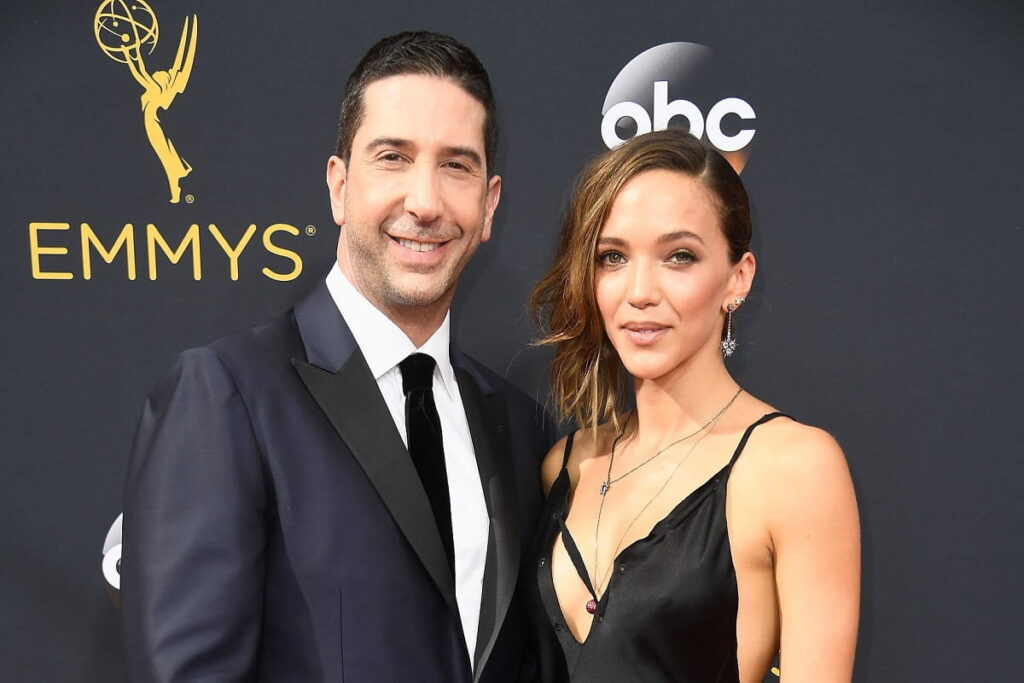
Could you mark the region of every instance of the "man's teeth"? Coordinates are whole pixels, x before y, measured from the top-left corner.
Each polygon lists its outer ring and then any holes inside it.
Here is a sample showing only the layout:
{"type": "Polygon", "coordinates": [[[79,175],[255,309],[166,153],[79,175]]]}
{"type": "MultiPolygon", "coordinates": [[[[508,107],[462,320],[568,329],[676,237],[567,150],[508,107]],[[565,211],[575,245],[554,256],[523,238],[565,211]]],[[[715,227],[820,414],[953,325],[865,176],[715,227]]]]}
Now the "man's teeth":
{"type": "Polygon", "coordinates": [[[403,246],[409,249],[419,252],[426,252],[434,250],[440,245],[437,243],[431,243],[419,242],[406,239],[398,238],[398,242],[403,246]]]}

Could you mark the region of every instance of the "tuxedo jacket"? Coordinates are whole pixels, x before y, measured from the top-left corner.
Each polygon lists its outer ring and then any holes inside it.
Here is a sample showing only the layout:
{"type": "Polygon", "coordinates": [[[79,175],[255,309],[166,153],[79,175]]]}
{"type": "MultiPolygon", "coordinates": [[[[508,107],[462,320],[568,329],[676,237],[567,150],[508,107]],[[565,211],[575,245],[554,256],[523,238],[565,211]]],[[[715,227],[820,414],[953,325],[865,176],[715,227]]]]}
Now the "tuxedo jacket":
{"type": "Polygon", "coordinates": [[[478,639],[474,653],[467,650],[456,603],[454,582],[426,494],[373,376],[324,283],[305,300],[280,318],[183,353],[147,401],[132,448],[125,492],[121,576],[124,640],[129,678],[134,681],[314,681],[471,683],[527,680],[532,673],[516,590],[521,554],[529,545],[542,504],[538,464],[556,436],[542,408],[511,385],[453,348],[451,356],[470,429],[490,521],[478,639]]]}

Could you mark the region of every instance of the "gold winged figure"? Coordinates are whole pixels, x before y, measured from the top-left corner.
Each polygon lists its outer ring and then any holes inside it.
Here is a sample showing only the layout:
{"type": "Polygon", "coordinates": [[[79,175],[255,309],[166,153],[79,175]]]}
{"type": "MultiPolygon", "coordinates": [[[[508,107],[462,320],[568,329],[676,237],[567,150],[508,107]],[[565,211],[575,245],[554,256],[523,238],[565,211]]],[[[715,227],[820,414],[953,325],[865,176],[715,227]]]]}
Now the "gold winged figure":
{"type": "Polygon", "coordinates": [[[135,0],[129,9],[122,0],[106,0],[97,12],[96,35],[101,47],[107,55],[116,61],[126,63],[133,77],[145,89],[140,99],[147,138],[164,168],[169,186],[171,203],[179,203],[181,194],[180,181],[192,171],[192,166],[182,158],[162,129],[158,111],[168,109],[177,95],[183,93],[191,75],[196,53],[198,19],[195,15],[185,18],[176,56],[170,69],[148,72],[141,49],[148,44],[151,52],[156,43],[158,32],[155,15],[143,0],[135,0]],[[152,20],[147,23],[141,23],[136,17],[146,17],[152,20]],[[120,6],[121,11],[115,12],[115,6],[120,6]]]}

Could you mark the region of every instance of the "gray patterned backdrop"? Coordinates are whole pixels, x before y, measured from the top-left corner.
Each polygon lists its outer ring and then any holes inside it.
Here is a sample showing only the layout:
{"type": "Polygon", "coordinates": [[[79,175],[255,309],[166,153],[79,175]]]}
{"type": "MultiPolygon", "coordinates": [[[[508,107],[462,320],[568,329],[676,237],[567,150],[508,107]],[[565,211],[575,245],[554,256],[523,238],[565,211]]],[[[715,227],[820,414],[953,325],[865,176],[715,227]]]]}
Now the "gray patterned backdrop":
{"type": "MultiPolygon", "coordinates": [[[[441,30],[467,41],[488,67],[498,96],[503,133],[498,163],[505,185],[494,240],[482,248],[463,281],[455,311],[460,344],[529,392],[544,397],[546,354],[527,347],[535,333],[522,309],[526,294],[551,257],[554,232],[573,177],[586,158],[602,149],[602,113],[611,84],[631,59],[656,46],[685,41],[710,48],[711,64],[665,63],[641,74],[636,103],[657,120],[653,79],[667,78],[664,106],[685,99],[704,117],[726,96],[744,100],[755,117],[725,114],[721,135],[754,131],[743,176],[753,200],[759,270],[753,296],[737,319],[740,350],[732,365],[743,386],[789,413],[834,432],[847,453],[859,495],[864,535],[863,613],[856,674],[857,681],[1010,681],[1020,676],[1022,598],[1021,403],[1022,198],[1024,9],[1014,0],[781,2],[664,0],[659,2],[388,2],[148,0],[161,29],[146,62],[150,72],[174,66],[186,17],[197,17],[194,41],[186,29],[187,86],[160,117],[164,133],[193,170],[181,183],[181,202],[170,204],[168,178],[145,133],[141,82],[100,48],[93,26],[101,1],[15,2],[0,7],[0,151],[2,322],[0,454],[0,676],[7,681],[122,681],[119,624],[100,569],[104,536],[118,514],[128,447],[145,395],[176,352],[266,317],[293,302],[327,272],[336,240],[323,179],[341,87],[358,58],[379,36],[414,27],[441,30]],[[188,237],[177,264],[170,253],[188,237]]],[[[624,137],[644,123],[622,119],[615,130],[624,137]]]]}

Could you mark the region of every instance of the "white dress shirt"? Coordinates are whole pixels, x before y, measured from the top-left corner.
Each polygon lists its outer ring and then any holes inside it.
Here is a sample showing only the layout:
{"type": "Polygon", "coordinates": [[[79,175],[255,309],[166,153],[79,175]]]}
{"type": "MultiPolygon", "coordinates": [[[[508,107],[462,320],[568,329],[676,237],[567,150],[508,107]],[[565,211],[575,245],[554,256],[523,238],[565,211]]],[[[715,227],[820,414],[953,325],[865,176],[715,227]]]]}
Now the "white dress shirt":
{"type": "Polygon", "coordinates": [[[475,655],[489,527],[489,519],[468,423],[450,357],[450,313],[446,315],[441,327],[418,349],[399,327],[365,298],[345,276],[336,263],[326,278],[326,284],[333,299],[357,343],[375,379],[403,441],[408,446],[404,409],[405,400],[399,363],[410,354],[418,352],[430,355],[436,362],[433,378],[434,399],[442,427],[442,436],[450,500],[454,549],[456,597],[471,664],[475,655]]]}

